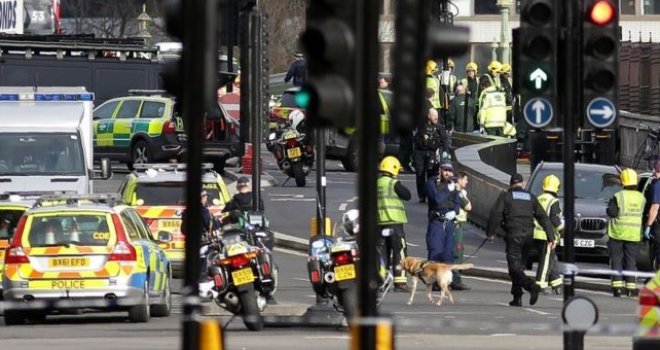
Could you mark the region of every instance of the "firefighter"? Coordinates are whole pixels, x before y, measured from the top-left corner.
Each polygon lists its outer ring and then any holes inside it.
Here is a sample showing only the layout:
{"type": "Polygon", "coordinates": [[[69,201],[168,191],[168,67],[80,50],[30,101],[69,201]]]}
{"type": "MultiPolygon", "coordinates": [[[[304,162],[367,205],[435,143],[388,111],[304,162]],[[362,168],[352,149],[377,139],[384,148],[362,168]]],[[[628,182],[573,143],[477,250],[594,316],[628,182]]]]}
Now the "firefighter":
{"type": "Polygon", "coordinates": [[[506,100],[505,93],[492,85],[491,81],[487,79],[484,79],[480,81],[481,92],[478,103],[479,107],[478,117],[481,132],[496,136],[504,136],[504,128],[506,124],[506,100]]]}
{"type": "Polygon", "coordinates": [[[407,223],[407,219],[404,202],[411,199],[411,192],[396,178],[401,170],[401,165],[398,159],[392,156],[386,156],[381,162],[379,167],[380,175],[377,181],[378,199],[378,220],[379,230],[383,238],[385,256],[384,257],[386,265],[393,271],[394,277],[394,290],[404,292],[408,291],[406,274],[402,267],[402,263],[407,254],[407,244],[404,229],[404,224],[407,223]]]}
{"type": "Polygon", "coordinates": [[[454,222],[461,208],[460,201],[456,187],[456,183],[452,180],[453,168],[449,161],[445,161],[440,164],[440,173],[426,181],[426,189],[428,196],[428,208],[429,222],[426,234],[426,240],[428,255],[428,260],[450,263],[453,263],[454,245],[454,222]]]}
{"type": "Polygon", "coordinates": [[[501,90],[501,81],[499,77],[502,68],[502,64],[498,61],[494,60],[488,66],[488,73],[482,75],[479,79],[479,88],[477,94],[477,98],[479,98],[484,88],[481,84],[485,81],[489,81],[491,83],[487,86],[494,86],[497,90],[501,90]]]}
{"type": "MultiPolygon", "coordinates": [[[[636,261],[640,248],[640,243],[642,236],[642,217],[646,201],[643,194],[637,191],[637,173],[632,169],[628,168],[621,172],[620,177],[623,189],[613,195],[608,204],[606,212],[610,219],[608,226],[608,247],[611,269],[617,271],[625,270],[630,271],[636,271],[636,261]]],[[[621,297],[624,288],[628,296],[634,296],[636,289],[635,276],[625,276],[625,285],[621,275],[613,275],[611,280],[613,297],[621,297]]]]}
{"type": "MultiPolygon", "coordinates": [[[[556,251],[548,248],[546,233],[539,223],[535,219],[535,226],[533,236],[535,245],[539,255],[537,272],[536,277],[536,282],[542,289],[550,286],[555,294],[561,294],[562,279],[560,275],[560,269],[556,251]]],[[[552,174],[545,177],[542,182],[543,194],[538,196],[538,200],[545,212],[548,216],[554,228],[554,239],[556,243],[560,238],[560,233],[564,227],[561,210],[558,198],[557,198],[560,186],[560,181],[558,177],[552,174]]]]}
{"type": "Polygon", "coordinates": [[[511,292],[513,299],[508,305],[515,307],[522,307],[523,288],[530,293],[529,305],[534,305],[537,301],[541,288],[530,278],[525,275],[524,269],[525,265],[523,260],[532,243],[534,226],[534,218],[538,221],[546,233],[548,249],[554,249],[556,243],[554,239],[554,229],[548,217],[535,196],[524,189],[524,180],[522,175],[516,173],[511,176],[509,190],[500,194],[490,213],[486,233],[489,240],[494,240],[499,228],[503,227],[505,232],[504,237],[506,245],[506,255],[509,273],[512,283],[511,292]]]}
{"type": "Polygon", "coordinates": [[[455,64],[453,60],[449,59],[448,60],[448,67],[450,72],[449,79],[449,90],[448,90],[452,95],[455,91],[456,87],[458,84],[458,80],[456,75],[454,74],[455,70],[455,64]]]}
{"type": "Polygon", "coordinates": [[[506,122],[504,127],[503,130],[503,136],[509,138],[516,138],[517,133],[517,129],[516,128],[512,123],[508,122],[506,122]]]}
{"type": "MultiPolygon", "coordinates": [[[[479,83],[477,76],[478,70],[478,65],[474,62],[469,62],[466,66],[466,77],[461,80],[460,84],[466,88],[466,94],[472,101],[476,109],[472,113],[472,115],[468,115],[468,119],[473,118],[473,124],[468,126],[468,130],[469,129],[473,130],[478,129],[478,124],[476,118],[475,118],[478,107],[477,103],[478,99],[478,95],[479,83]]],[[[463,113],[471,113],[468,111],[463,111],[463,113]]],[[[464,118],[464,114],[460,115],[464,118]]]]}
{"type": "Polygon", "coordinates": [[[513,93],[511,77],[511,66],[508,64],[502,64],[501,70],[499,78],[500,82],[500,86],[502,90],[505,94],[506,100],[507,122],[512,123],[512,113],[514,96],[513,93]]]}
{"type": "Polygon", "coordinates": [[[433,95],[430,100],[432,107],[438,111],[439,116],[443,107],[442,102],[442,95],[441,84],[440,80],[437,76],[439,72],[437,63],[432,60],[428,60],[426,66],[426,88],[433,90],[433,95]]]}

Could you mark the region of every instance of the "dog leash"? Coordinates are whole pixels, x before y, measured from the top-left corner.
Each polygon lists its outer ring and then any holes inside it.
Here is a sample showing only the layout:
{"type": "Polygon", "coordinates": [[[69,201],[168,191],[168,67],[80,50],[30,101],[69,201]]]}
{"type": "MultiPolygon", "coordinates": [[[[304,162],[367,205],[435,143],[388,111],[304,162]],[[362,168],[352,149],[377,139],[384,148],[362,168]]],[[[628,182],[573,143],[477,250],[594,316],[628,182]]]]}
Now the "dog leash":
{"type": "Polygon", "coordinates": [[[468,258],[463,260],[463,264],[464,263],[468,261],[475,256],[478,251],[484,246],[489,239],[486,237],[480,244],[472,253],[468,258]]]}

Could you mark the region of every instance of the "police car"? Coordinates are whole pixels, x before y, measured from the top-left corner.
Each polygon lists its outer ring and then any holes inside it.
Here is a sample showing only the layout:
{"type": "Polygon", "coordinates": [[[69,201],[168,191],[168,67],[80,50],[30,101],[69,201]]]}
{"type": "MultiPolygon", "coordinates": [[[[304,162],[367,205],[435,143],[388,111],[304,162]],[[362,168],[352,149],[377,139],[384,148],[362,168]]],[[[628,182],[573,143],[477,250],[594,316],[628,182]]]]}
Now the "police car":
{"type": "MultiPolygon", "coordinates": [[[[6,326],[22,324],[27,320],[41,322],[50,311],[76,309],[127,310],[131,322],[148,322],[151,316],[160,317],[169,316],[171,309],[171,271],[169,261],[145,223],[134,209],[123,204],[117,195],[55,195],[41,197],[32,208],[25,212],[18,223],[12,240],[5,253],[2,285],[5,302],[4,318],[6,326]]],[[[169,241],[169,237],[160,235],[161,239],[169,241]]]]}
{"type": "MultiPolygon", "coordinates": [[[[152,231],[161,234],[171,234],[172,240],[168,242],[164,242],[162,246],[171,262],[175,278],[182,274],[185,254],[184,249],[185,238],[180,229],[181,225],[181,217],[185,207],[183,202],[186,179],[185,164],[167,163],[169,164],[146,164],[136,165],[136,170],[126,177],[119,190],[124,201],[135,208],[147,223],[152,231]]],[[[231,199],[225,183],[221,176],[212,170],[213,166],[207,163],[203,165],[202,188],[207,192],[209,208],[212,214],[220,214],[227,202],[231,199]]]]}

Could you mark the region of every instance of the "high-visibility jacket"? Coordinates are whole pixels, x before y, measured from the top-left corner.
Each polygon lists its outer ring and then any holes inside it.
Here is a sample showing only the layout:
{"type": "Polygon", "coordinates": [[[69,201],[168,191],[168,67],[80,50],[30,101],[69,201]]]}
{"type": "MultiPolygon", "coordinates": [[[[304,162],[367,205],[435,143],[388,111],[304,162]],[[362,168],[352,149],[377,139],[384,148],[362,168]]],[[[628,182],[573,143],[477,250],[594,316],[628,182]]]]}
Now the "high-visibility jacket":
{"type": "Polygon", "coordinates": [[[379,177],[377,181],[378,205],[378,225],[401,224],[407,223],[407,218],[403,201],[399,198],[394,189],[395,184],[398,180],[386,175],[384,175],[379,177]]]}
{"type": "Polygon", "coordinates": [[[504,127],[506,123],[506,100],[505,93],[495,87],[491,86],[482,91],[479,100],[479,104],[480,108],[479,113],[479,124],[484,126],[486,128],[493,128],[504,127]]]}
{"type": "Polygon", "coordinates": [[[514,125],[508,122],[507,121],[504,127],[503,132],[503,133],[505,137],[513,138],[516,136],[517,132],[517,131],[514,125]]]}
{"type": "Polygon", "coordinates": [[[619,211],[618,217],[610,218],[608,229],[608,235],[612,238],[624,241],[637,242],[641,241],[642,233],[642,216],[646,201],[643,194],[635,190],[630,190],[624,189],[614,194],[619,211]]]}
{"type": "MultiPolygon", "coordinates": [[[[557,198],[551,194],[546,192],[538,196],[537,199],[539,203],[543,208],[547,215],[551,215],[550,214],[551,209],[554,204],[560,202],[557,198]]],[[[535,226],[533,234],[533,238],[535,239],[547,241],[547,236],[544,230],[537,220],[534,220],[535,226]]],[[[555,241],[558,241],[559,237],[559,233],[563,228],[563,223],[558,226],[554,228],[555,241]]]]}
{"type": "Polygon", "coordinates": [[[390,130],[390,114],[389,107],[382,93],[379,92],[378,97],[379,95],[379,101],[381,105],[382,111],[383,109],[383,114],[380,115],[380,129],[381,135],[385,135],[389,134],[390,130]]]}
{"type": "Polygon", "coordinates": [[[441,88],[440,81],[437,77],[428,75],[426,77],[426,87],[433,90],[434,92],[433,96],[431,100],[432,107],[437,109],[442,107],[442,101],[441,97],[442,93],[441,88]]]}
{"type": "Polygon", "coordinates": [[[455,91],[458,81],[458,79],[456,75],[452,74],[450,74],[449,90],[452,95],[455,91]]]}
{"type": "MultiPolygon", "coordinates": [[[[467,211],[463,209],[465,207],[461,207],[457,216],[456,217],[456,221],[459,223],[463,223],[467,222],[467,211]]],[[[463,200],[467,201],[469,204],[470,202],[467,196],[467,192],[464,189],[459,192],[459,197],[463,200]]]]}

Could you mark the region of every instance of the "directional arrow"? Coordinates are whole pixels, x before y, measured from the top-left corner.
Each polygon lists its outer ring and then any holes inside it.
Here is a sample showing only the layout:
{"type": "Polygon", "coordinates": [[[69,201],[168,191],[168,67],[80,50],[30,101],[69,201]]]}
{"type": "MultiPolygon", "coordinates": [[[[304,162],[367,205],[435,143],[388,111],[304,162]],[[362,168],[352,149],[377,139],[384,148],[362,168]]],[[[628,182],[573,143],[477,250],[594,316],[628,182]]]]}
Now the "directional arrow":
{"type": "Polygon", "coordinates": [[[610,106],[606,105],[605,105],[600,109],[593,109],[591,110],[591,114],[597,115],[601,115],[604,119],[608,120],[614,116],[615,112],[610,106]]]}
{"type": "Polygon", "coordinates": [[[532,104],[532,109],[534,110],[535,114],[536,124],[542,124],[543,122],[543,111],[545,111],[545,104],[540,100],[538,100],[532,104]]]}
{"type": "Polygon", "coordinates": [[[542,88],[544,80],[546,82],[548,78],[546,73],[545,73],[542,69],[538,68],[530,74],[530,81],[531,81],[535,83],[535,87],[538,91],[542,88]]]}

